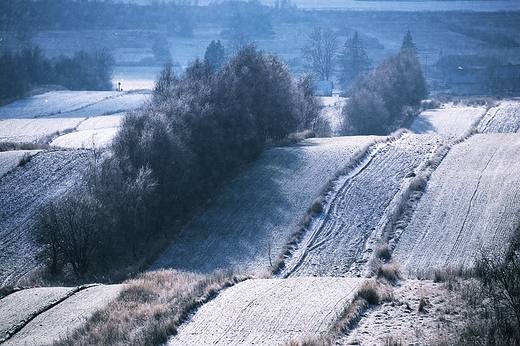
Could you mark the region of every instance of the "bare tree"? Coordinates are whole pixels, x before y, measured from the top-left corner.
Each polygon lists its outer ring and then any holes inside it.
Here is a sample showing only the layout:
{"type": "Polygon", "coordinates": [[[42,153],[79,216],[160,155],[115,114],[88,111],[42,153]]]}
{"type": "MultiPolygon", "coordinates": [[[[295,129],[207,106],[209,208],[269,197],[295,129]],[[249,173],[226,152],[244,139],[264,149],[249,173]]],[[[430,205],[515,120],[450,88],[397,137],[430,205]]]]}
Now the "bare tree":
{"type": "Polygon", "coordinates": [[[70,264],[75,274],[80,275],[86,274],[95,260],[99,255],[101,239],[105,236],[104,227],[100,222],[101,206],[99,202],[87,194],[77,192],[57,201],[53,201],[43,207],[37,217],[37,223],[33,231],[34,240],[44,248],[49,259],[51,272],[56,275],[60,261],[70,264]]]}
{"type": "Polygon", "coordinates": [[[318,76],[320,80],[329,80],[334,70],[334,58],[338,49],[338,44],[337,35],[330,29],[323,30],[321,27],[316,27],[309,35],[308,41],[302,49],[302,53],[305,65],[310,69],[318,76]]]}

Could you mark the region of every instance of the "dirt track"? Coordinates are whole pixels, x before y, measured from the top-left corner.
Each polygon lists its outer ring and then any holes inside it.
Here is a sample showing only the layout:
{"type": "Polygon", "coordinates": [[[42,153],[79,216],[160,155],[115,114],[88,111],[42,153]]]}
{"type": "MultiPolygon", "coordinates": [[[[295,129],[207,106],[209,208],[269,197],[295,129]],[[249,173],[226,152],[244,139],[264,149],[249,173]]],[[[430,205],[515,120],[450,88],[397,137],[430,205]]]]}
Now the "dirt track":
{"type": "Polygon", "coordinates": [[[296,146],[272,149],[266,152],[261,159],[253,164],[208,205],[203,212],[195,216],[152,267],[154,269],[170,267],[189,271],[206,272],[224,268],[241,268],[262,271],[268,269],[293,231],[305,214],[308,208],[331,177],[347,163],[355,151],[373,141],[374,137],[341,137],[326,139],[309,139],[296,146]]]}
{"type": "Polygon", "coordinates": [[[442,141],[442,137],[434,135],[417,135],[407,134],[394,142],[378,145],[364,161],[354,170],[342,178],[328,197],[324,212],[314,220],[292,257],[286,261],[287,267],[282,276],[342,276],[361,275],[364,264],[362,260],[367,241],[374,234],[381,234],[387,218],[386,213],[391,211],[389,207],[393,200],[400,197],[399,192],[406,179],[413,176],[415,170],[442,141]]]}

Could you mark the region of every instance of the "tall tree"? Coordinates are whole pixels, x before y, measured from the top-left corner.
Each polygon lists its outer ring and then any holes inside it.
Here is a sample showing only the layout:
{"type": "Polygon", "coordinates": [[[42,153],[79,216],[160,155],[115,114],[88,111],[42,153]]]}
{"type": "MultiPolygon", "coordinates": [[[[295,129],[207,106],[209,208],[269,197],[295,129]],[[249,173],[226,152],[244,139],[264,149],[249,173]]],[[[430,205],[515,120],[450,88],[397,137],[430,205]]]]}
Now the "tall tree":
{"type": "Polygon", "coordinates": [[[413,40],[410,30],[408,29],[403,39],[401,49],[405,50],[407,49],[412,50],[416,55],[417,53],[417,47],[413,40]]]}
{"type": "Polygon", "coordinates": [[[367,55],[365,48],[362,41],[359,37],[357,30],[353,37],[347,40],[338,58],[340,73],[339,79],[340,83],[346,86],[350,85],[360,74],[368,71],[370,67],[371,62],[367,55]]]}
{"type": "Polygon", "coordinates": [[[214,70],[218,70],[222,65],[225,61],[225,50],[219,39],[218,41],[213,40],[207,48],[204,57],[204,62],[206,66],[214,70]]]}
{"type": "Polygon", "coordinates": [[[305,65],[317,75],[320,80],[329,80],[334,70],[334,60],[338,47],[337,35],[330,29],[323,30],[321,27],[316,27],[309,35],[308,40],[302,50],[302,54],[305,65]]]}

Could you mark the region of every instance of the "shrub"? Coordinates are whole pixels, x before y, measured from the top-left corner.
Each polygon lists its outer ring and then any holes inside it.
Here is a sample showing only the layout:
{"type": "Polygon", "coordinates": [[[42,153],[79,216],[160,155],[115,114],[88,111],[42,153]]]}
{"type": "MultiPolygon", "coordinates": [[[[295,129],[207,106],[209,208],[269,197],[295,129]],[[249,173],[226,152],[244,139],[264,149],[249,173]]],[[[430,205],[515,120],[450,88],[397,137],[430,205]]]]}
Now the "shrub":
{"type": "Polygon", "coordinates": [[[377,248],[376,253],[376,258],[387,261],[388,260],[390,259],[391,255],[390,248],[387,242],[386,244],[382,244],[377,248]]]}
{"type": "Polygon", "coordinates": [[[381,265],[378,269],[377,276],[379,278],[384,278],[393,283],[395,283],[400,277],[400,271],[398,263],[395,261],[389,262],[391,263],[381,265]]]}
{"type": "Polygon", "coordinates": [[[427,96],[426,81],[418,58],[411,49],[404,49],[382,62],[367,76],[359,79],[351,86],[348,92],[350,96],[343,109],[344,123],[343,134],[385,134],[391,131],[391,126],[402,113],[406,106],[419,106],[422,99],[427,96]]]}
{"type": "Polygon", "coordinates": [[[358,291],[358,297],[359,297],[367,301],[370,305],[374,305],[379,304],[380,298],[378,293],[377,282],[374,280],[366,280],[362,285],[358,291]]]}

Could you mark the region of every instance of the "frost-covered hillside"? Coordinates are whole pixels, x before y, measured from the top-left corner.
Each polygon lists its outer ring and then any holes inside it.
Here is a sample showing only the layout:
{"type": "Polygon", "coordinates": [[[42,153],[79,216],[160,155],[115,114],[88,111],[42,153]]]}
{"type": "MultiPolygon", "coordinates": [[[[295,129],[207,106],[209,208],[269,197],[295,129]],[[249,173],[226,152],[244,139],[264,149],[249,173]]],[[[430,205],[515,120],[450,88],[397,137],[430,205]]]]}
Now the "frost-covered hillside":
{"type": "Polygon", "coordinates": [[[60,150],[39,153],[33,156],[31,160],[23,166],[18,167],[0,179],[0,264],[0,285],[11,284],[16,284],[17,280],[34,269],[37,265],[35,257],[37,250],[30,240],[28,231],[35,221],[35,213],[43,204],[59,197],[74,185],[80,178],[89,161],[90,155],[88,151],[78,150],[60,150]]]}

